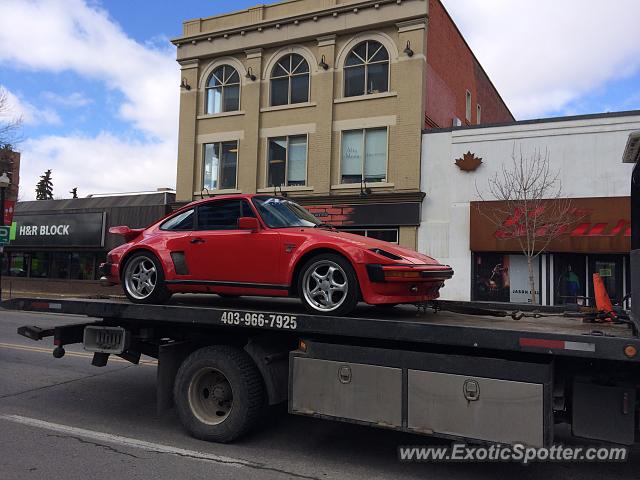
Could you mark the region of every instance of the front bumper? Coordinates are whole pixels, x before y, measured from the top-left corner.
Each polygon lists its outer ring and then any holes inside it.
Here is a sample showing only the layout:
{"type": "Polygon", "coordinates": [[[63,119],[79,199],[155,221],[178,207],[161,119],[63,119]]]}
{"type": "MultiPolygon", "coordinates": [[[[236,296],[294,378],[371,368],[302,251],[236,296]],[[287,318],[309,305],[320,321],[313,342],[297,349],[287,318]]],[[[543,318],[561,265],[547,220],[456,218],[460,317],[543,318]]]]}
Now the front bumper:
{"type": "Polygon", "coordinates": [[[437,299],[445,281],[453,276],[453,271],[449,266],[441,265],[392,265],[366,264],[366,271],[369,281],[366,286],[361,286],[364,301],[371,304],[418,303],[437,299]]]}
{"type": "Polygon", "coordinates": [[[370,281],[375,283],[390,282],[419,282],[417,283],[427,282],[440,283],[452,278],[454,272],[451,267],[444,265],[393,265],[367,264],[366,267],[368,276],[370,281]]]}

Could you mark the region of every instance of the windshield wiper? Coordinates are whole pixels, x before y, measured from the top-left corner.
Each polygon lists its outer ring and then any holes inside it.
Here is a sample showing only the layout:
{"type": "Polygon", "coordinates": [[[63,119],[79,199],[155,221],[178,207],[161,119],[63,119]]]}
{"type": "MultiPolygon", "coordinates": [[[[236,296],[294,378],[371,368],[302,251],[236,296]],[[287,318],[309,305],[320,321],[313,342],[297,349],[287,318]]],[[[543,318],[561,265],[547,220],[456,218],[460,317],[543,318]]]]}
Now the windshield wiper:
{"type": "Polygon", "coordinates": [[[331,230],[336,230],[335,226],[331,224],[327,223],[319,223],[315,225],[314,228],[327,228],[331,230]]]}

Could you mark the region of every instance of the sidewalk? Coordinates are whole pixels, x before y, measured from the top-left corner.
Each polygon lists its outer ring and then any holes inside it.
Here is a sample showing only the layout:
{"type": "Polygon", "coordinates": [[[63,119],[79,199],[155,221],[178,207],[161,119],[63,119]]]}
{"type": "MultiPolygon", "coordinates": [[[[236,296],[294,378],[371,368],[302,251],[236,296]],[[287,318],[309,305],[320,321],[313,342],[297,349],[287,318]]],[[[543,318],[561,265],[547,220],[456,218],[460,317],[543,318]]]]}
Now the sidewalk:
{"type": "Polygon", "coordinates": [[[3,277],[2,282],[2,300],[6,300],[11,298],[28,297],[51,298],[77,298],[108,299],[112,298],[121,299],[125,298],[120,286],[103,287],[96,281],[62,280],[38,279],[33,279],[10,277],[9,278],[3,277]]]}

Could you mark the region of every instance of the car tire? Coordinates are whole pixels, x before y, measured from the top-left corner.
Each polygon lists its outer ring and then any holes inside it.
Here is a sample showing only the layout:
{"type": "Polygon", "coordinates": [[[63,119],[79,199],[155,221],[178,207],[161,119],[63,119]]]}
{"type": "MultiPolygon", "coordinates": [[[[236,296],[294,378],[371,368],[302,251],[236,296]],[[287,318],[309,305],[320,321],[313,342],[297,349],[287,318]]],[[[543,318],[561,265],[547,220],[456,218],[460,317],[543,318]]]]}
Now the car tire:
{"type": "Polygon", "coordinates": [[[162,265],[152,252],[142,251],[134,254],[128,258],[124,266],[122,277],[122,282],[124,293],[131,302],[142,304],[163,304],[167,302],[172,294],[166,287],[162,265]],[[141,288],[141,282],[146,282],[147,287],[141,288]],[[144,275],[141,279],[140,275],[144,275]]]}
{"type": "Polygon", "coordinates": [[[192,436],[201,440],[225,443],[230,442],[247,433],[259,420],[266,407],[266,396],[264,383],[257,367],[247,353],[240,349],[223,345],[202,348],[191,354],[181,365],[177,373],[174,388],[174,399],[181,423],[192,436]]]}
{"type": "Polygon", "coordinates": [[[300,298],[304,306],[310,313],[326,315],[347,315],[353,311],[357,305],[360,295],[359,285],[357,276],[350,262],[340,255],[327,253],[318,255],[311,258],[301,267],[297,286],[300,298]],[[346,291],[339,290],[346,285],[346,291]],[[344,293],[344,297],[339,297],[339,293],[344,293]],[[331,275],[330,269],[335,269],[331,275]],[[316,286],[321,290],[315,290],[316,286]]]}

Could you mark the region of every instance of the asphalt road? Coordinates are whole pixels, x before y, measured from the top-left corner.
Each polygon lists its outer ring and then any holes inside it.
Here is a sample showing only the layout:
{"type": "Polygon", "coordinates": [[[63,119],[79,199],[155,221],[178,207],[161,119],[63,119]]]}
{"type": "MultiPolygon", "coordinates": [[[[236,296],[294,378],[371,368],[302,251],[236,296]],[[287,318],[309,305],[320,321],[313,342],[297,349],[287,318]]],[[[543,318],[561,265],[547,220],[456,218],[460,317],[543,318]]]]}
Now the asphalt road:
{"type": "MultiPolygon", "coordinates": [[[[93,480],[121,478],[138,479],[308,479],[488,479],[517,477],[521,480],[537,478],[616,479],[637,479],[640,471],[640,448],[633,449],[630,461],[622,464],[536,464],[525,466],[514,464],[468,464],[400,463],[397,459],[397,445],[446,445],[442,440],[334,422],[287,415],[284,408],[273,409],[259,430],[231,445],[214,444],[195,440],[183,431],[174,411],[159,417],[155,414],[155,364],[150,358],[137,367],[122,361],[111,361],[107,367],[98,368],[90,366],[90,355],[77,348],[68,348],[65,358],[57,360],[51,356],[52,342],[34,342],[16,335],[17,327],[25,324],[46,326],[83,321],[82,317],[19,313],[0,310],[0,480],[55,478],[93,480]]],[[[572,444],[568,437],[561,434],[556,441],[572,444]]]]}

